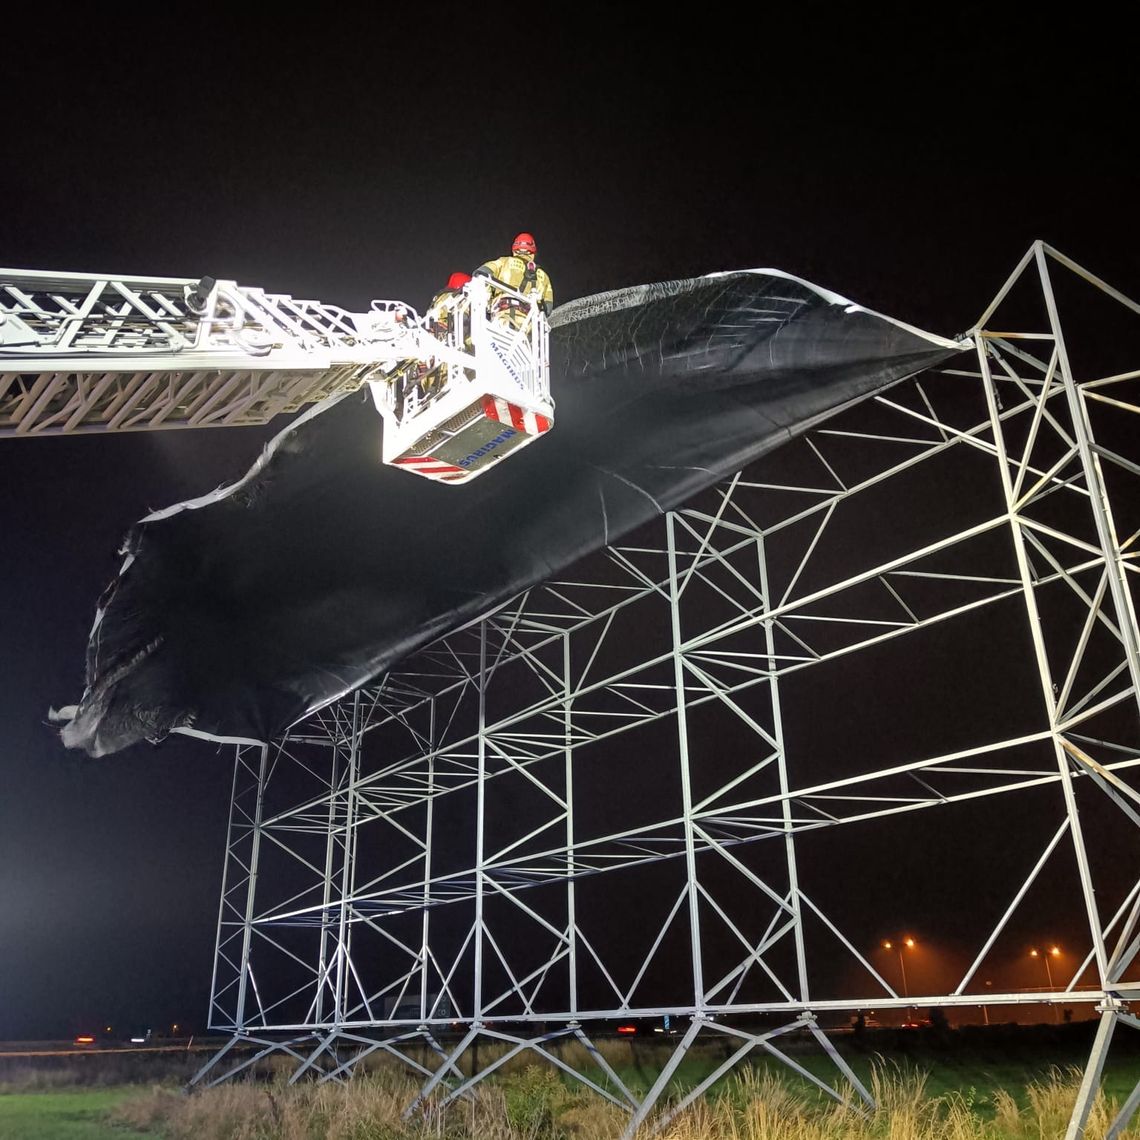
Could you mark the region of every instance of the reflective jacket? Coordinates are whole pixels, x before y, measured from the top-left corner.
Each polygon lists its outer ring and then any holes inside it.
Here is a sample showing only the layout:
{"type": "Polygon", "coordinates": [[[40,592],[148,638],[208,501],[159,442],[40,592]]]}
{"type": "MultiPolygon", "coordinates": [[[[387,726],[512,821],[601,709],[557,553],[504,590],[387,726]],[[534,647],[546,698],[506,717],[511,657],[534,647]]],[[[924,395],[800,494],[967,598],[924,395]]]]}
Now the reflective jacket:
{"type": "Polygon", "coordinates": [[[443,289],[436,293],[426,314],[429,322],[439,325],[445,328],[449,327],[451,317],[458,298],[462,295],[462,290],[443,289]]]}
{"type": "Polygon", "coordinates": [[[515,255],[508,255],[485,263],[475,270],[475,275],[489,276],[494,280],[513,289],[527,297],[537,297],[545,313],[549,315],[553,306],[553,295],[551,283],[548,274],[534,262],[515,255]]]}

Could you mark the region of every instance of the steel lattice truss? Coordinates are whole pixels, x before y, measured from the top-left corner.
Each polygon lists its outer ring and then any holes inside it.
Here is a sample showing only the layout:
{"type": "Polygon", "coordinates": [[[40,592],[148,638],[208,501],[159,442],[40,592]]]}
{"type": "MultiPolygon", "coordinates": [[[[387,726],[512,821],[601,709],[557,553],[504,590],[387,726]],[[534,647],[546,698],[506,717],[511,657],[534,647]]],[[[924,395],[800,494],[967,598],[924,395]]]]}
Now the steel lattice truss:
{"type": "Polygon", "coordinates": [[[378,367],[367,335],[357,327],[360,317],[333,306],[227,282],[213,283],[199,296],[199,282],[170,278],[116,278],[87,274],[49,274],[5,269],[0,287],[0,437],[264,424],[277,415],[360,387],[378,367]]]}
{"type": "MultiPolygon", "coordinates": [[[[725,1035],[729,1057],[678,1109],[756,1048],[769,1052],[832,1093],[778,1044],[793,1031],[811,1034],[861,1096],[870,1099],[821,1026],[861,1009],[1095,1005],[1101,1023],[1069,1136],[1081,1136],[1115,1024],[1140,1025],[1127,1004],[1140,996],[1140,886],[1132,859],[1140,816],[1140,649],[1135,606],[1140,530],[1139,371],[1078,378],[1061,327],[1052,275],[1060,264],[1091,294],[1133,322],[1140,308],[1039,242],[1031,249],[975,330],[976,361],[883,393],[584,564],[570,578],[546,583],[302,724],[270,749],[238,748],[210,1024],[234,1037],[197,1080],[220,1081],[274,1049],[294,1055],[301,1073],[339,1079],[366,1054],[386,1049],[423,1073],[423,1095],[458,1096],[518,1050],[534,1048],[631,1112],[630,1134],[652,1111],[682,1057],[699,1036],[725,1035]],[[1005,820],[1007,859],[979,897],[976,935],[949,984],[927,989],[918,971],[909,990],[851,904],[885,886],[860,877],[860,845],[887,843],[894,827],[914,829],[917,812],[930,838],[1005,820]],[[577,1072],[553,1046],[611,1019],[670,1014],[686,1026],[657,1085],[639,1099],[595,1052],[595,1069],[577,1072]],[[991,962],[1046,901],[1088,930],[1046,989],[985,984],[991,962]],[[466,1078],[457,1059],[479,1037],[507,1042],[508,1055],[466,1078]],[[1029,286],[1041,321],[1022,332],[989,331],[1029,286]],[[262,1048],[241,1062],[228,1051],[242,1041],[262,1048]],[[409,1043],[439,1055],[427,1066],[409,1043]]],[[[947,891],[955,870],[908,848],[904,861],[920,891],[947,891]]]]}

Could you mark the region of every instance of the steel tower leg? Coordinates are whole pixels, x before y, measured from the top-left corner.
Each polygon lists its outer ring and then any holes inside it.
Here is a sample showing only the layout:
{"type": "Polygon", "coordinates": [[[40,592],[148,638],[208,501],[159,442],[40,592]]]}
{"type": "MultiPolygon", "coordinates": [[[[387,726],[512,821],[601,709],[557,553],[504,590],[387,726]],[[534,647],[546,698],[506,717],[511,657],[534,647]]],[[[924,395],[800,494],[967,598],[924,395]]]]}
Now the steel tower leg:
{"type": "MultiPolygon", "coordinates": [[[[1099,987],[1108,994],[1100,1008],[1099,1026],[1065,1138],[1075,1140],[1084,1136],[1117,1020],[1125,1006],[1111,991],[1123,971],[1117,955],[1110,961],[1074,787],[1073,758],[1083,761],[1096,779],[1096,765],[1065,737],[1067,728],[1047,654],[1045,632],[1037,603],[1035,578],[1028,560],[1023,512],[1033,494],[1019,496],[1014,486],[990,361],[987,339],[999,336],[979,329],[976,335],[979,366],[983,377],[997,457],[1038,670],[1041,692],[1048,717],[1092,945],[1099,987]]],[[[1050,370],[1061,379],[1068,415],[1063,427],[1072,435],[1096,532],[1099,558],[1103,561],[1115,627],[1131,682],[1133,702],[1140,710],[1140,634],[1123,555],[1081,385],[1073,375],[1043,243],[1037,241],[997,300],[1031,264],[1035,264],[1049,322],[1054,357],[1050,370]]],[[[1048,373],[1039,393],[1042,408],[1049,396],[1048,373]]],[[[1070,261],[1067,266],[1095,284],[1100,284],[1070,261]]],[[[1137,307],[1118,294],[1114,295],[1131,309],[1137,307]]],[[[1124,804],[1134,823],[1140,818],[1124,804]]],[[[997,302],[986,313],[991,318],[997,302]]],[[[1129,1100],[1128,1114],[1135,1109],[1129,1100]]]]}

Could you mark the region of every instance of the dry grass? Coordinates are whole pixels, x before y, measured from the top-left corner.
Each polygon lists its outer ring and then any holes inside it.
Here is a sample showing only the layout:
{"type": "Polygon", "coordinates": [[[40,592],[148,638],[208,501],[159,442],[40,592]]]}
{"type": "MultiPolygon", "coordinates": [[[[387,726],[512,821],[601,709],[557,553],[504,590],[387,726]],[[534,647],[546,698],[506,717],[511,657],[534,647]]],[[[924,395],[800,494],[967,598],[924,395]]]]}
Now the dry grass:
{"type": "MultiPolygon", "coordinates": [[[[791,1087],[785,1080],[770,1073],[744,1072],[733,1080],[723,1094],[685,1114],[661,1133],[662,1140],[1060,1140],[1068,1126],[1081,1076],[1080,1072],[1054,1070],[1048,1079],[1027,1086],[1025,1108],[1006,1090],[997,1090],[988,1104],[974,1094],[927,1095],[924,1073],[881,1065],[873,1071],[871,1091],[877,1107],[869,1112],[856,1098],[827,1105],[791,1087]]],[[[1102,1140],[1119,1106],[1099,1096],[1086,1130],[1086,1140],[1102,1140]]],[[[1140,1137],[1140,1130],[1135,1124],[1122,1135],[1140,1137]]]]}
{"type": "MultiPolygon", "coordinates": [[[[389,1067],[360,1075],[347,1085],[285,1084],[280,1079],[232,1083],[186,1095],[158,1088],[123,1105],[115,1117],[120,1125],[157,1131],[171,1140],[562,1140],[612,1140],[622,1133],[628,1116],[588,1090],[566,1084],[554,1069],[531,1061],[498,1081],[479,1085],[472,1098],[445,1111],[431,1104],[406,1121],[401,1116],[417,1090],[411,1076],[389,1067]]],[[[829,1103],[770,1071],[746,1069],[725,1083],[720,1092],[683,1112],[660,1133],[661,1140],[1054,1140],[1063,1136],[1076,1095],[1079,1072],[1054,1070],[1049,1078],[1025,1088],[1021,1101],[1002,1089],[984,1099],[971,1094],[930,1095],[922,1072],[884,1065],[872,1072],[872,1092],[879,1107],[868,1113],[858,1099],[829,1103]]],[[[1117,1106],[1097,1101],[1086,1140],[1102,1140],[1117,1106]]],[[[1124,1136],[1140,1137],[1135,1124],[1124,1136]]],[[[616,1052],[611,1063],[621,1064],[624,1058],[616,1052]]]]}

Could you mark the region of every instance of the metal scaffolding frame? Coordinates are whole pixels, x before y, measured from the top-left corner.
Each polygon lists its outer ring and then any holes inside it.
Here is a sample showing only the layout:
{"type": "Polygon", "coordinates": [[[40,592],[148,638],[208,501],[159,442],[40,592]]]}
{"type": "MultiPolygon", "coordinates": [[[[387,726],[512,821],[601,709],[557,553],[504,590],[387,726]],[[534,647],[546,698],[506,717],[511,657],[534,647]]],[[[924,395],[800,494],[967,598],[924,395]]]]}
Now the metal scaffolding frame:
{"type": "MultiPolygon", "coordinates": [[[[273,1052],[294,1058],[293,1078],[342,1079],[378,1050],[399,1058],[423,1079],[419,1098],[457,1099],[517,1054],[531,1049],[630,1113],[627,1137],[652,1116],[659,1127],[753,1052],[768,1053],[833,1096],[872,1099],[827,1031],[859,1011],[1003,1009],[1030,1003],[1096,1009],[1097,1031],[1067,1138],[1082,1137],[1115,1027],[1140,1027],[1128,1004],[1140,997],[1140,880],[1126,863],[1140,818],[1140,645],[1136,607],[1140,451],[1134,447],[1140,370],[1077,380],[1058,312],[1056,270],[1130,320],[1140,307],[1040,241],[1030,249],[972,332],[976,354],[875,396],[686,505],[408,660],[397,670],[305,720],[269,748],[237,747],[211,1003],[210,1028],[232,1035],[193,1083],[218,1084],[273,1052]],[[1012,819],[1000,897],[952,985],[912,994],[899,949],[900,980],[851,915],[850,900],[885,884],[859,880],[858,850],[922,813],[932,840],[947,821],[963,836],[971,813],[995,804],[1012,819]],[[1042,899],[1078,906],[1088,944],[1045,989],[985,986],[983,972],[1042,899]],[[594,1045],[598,1029],[632,1017],[675,1022],[670,1058],[647,1093],[632,1091],[594,1045]],[[720,1038],[724,1057],[707,1079],[658,1112],[681,1059],[706,1038],[720,1038]],[[997,321],[1029,292],[1047,325],[1009,333],[997,321]],[[795,1057],[808,1043],[833,1061],[836,1082],[825,1082],[795,1057]],[[843,825],[846,859],[829,837],[843,825]],[[480,1067],[477,1044],[499,1043],[480,1067]],[[871,730],[843,728],[856,711],[871,730]],[[944,664],[962,662],[950,688],[944,664]]],[[[1118,1136],[1140,1101],[1138,1086],[1108,1135],[1118,1136]]],[[[911,858],[919,889],[939,869],[911,858]]]]}

